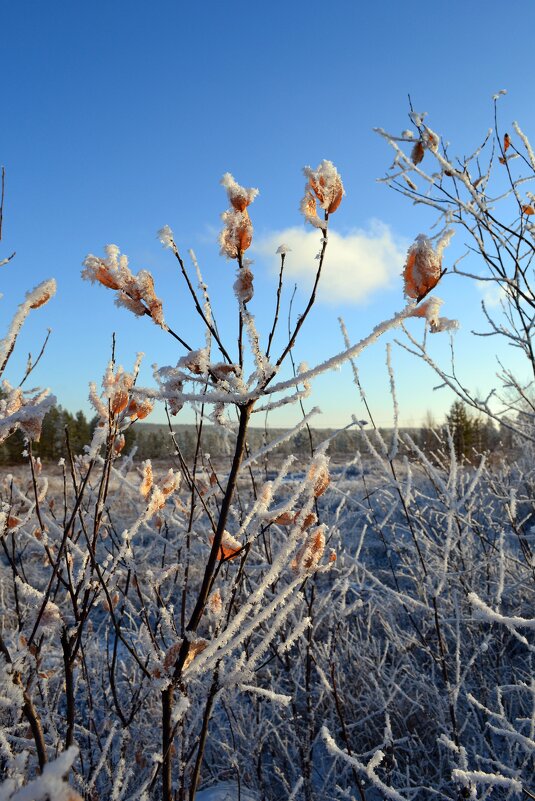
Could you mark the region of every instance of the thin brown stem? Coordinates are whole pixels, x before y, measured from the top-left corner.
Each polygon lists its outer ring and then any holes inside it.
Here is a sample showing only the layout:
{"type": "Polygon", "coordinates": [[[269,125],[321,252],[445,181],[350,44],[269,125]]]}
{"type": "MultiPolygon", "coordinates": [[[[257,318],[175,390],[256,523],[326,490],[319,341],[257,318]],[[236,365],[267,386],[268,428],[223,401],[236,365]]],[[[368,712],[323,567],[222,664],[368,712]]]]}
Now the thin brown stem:
{"type": "Polygon", "coordinates": [[[276,305],[272,327],[268,339],[268,343],[266,351],[266,357],[268,360],[273,339],[277,325],[279,316],[281,295],[283,283],[283,276],[286,253],[281,253],[281,264],[279,274],[278,284],[276,298],[276,305]]]}
{"type": "Polygon", "coordinates": [[[218,672],[216,668],[210,689],[204,711],[201,729],[199,736],[197,753],[190,784],[189,801],[195,801],[196,792],[200,777],[200,773],[204,754],[209,725],[214,703],[218,688],[218,672]]]}
{"type": "Polygon", "coordinates": [[[216,342],[221,353],[228,363],[233,363],[229,355],[222,343],[216,328],[209,321],[206,317],[197,297],[197,296],[186,270],[184,263],[175,244],[173,251],[178,261],[184,278],[191,296],[194,302],[195,308],[197,312],[210,332],[216,342]]]}
{"type": "MultiPolygon", "coordinates": [[[[245,449],[246,435],[254,401],[239,408],[239,425],[233,460],[220,512],[217,526],[196,604],[186,628],[187,633],[195,633],[200,622],[212,588],[214,575],[220,554],[222,540],[237,485],[238,476],[245,449]]],[[[162,801],[172,801],[171,747],[173,734],[171,723],[173,700],[173,688],[179,683],[189,651],[191,641],[185,636],[182,642],[174,669],[173,682],[162,694],[162,746],[163,750],[162,767],[162,801]]]]}
{"type": "Polygon", "coordinates": [[[61,641],[63,654],[65,681],[66,709],[66,720],[67,726],[65,740],[65,749],[73,744],[74,738],[75,712],[74,681],[68,633],[64,627],[61,636],[61,641]]]}

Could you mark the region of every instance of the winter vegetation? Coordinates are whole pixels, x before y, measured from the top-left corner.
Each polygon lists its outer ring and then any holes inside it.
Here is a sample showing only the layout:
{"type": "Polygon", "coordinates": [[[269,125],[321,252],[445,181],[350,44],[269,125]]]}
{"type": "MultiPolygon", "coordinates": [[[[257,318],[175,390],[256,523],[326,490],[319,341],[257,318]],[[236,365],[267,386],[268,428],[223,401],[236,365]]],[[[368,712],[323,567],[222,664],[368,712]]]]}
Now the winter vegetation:
{"type": "Polygon", "coordinates": [[[498,122],[470,156],[459,158],[421,114],[410,111],[411,128],[398,136],[379,130],[395,156],[384,182],[418,203],[436,210],[435,236],[418,235],[408,252],[398,313],[351,341],[342,322],[343,350],[317,365],[294,364],[292,350],[297,338],[306,340],[329,243],[329,227],[345,193],[341,176],[329,160],[307,169],[301,211],[318,235],[318,256],[310,298],[288,331],[280,318],[289,250],[281,242],[279,279],[269,331],[255,327],[254,269],[246,255],[253,239],[252,204],[257,194],[226,174],[222,181],[228,200],[219,244],[233,268],[238,341],[223,342],[217,324],[217,308],[192,251],[186,261],[167,225],[158,234],[176,263],[198,317],[198,330],[173,331],[149,271],[133,272],[117,245],[85,258],[83,277],[115,294],[116,303],[177,341],[177,363],[154,367],[154,385],[139,386],[140,356],[125,370],[112,355],[100,385],[89,388],[95,418],[91,423],[58,409],[49,391],[24,388],[36,362],[29,360],[25,376],[6,376],[23,321],[54,295],[55,283],[48,279],[26,295],[0,344],[0,440],[4,461],[24,447],[24,469],[1,468],[0,493],[0,801],[148,801],[348,801],[535,798],[535,707],[534,414],[533,290],[535,154],[519,125],[501,133],[498,122]],[[454,367],[435,363],[426,349],[430,335],[455,338],[456,321],[440,315],[441,300],[433,294],[447,269],[460,281],[475,278],[447,260],[447,247],[456,232],[478,256],[489,280],[502,290],[498,318],[487,312],[489,335],[506,338],[527,360],[522,376],[503,365],[502,382],[486,399],[474,397],[458,382],[454,367]],[[377,429],[358,369],[358,354],[394,329],[401,345],[428,364],[457,395],[446,424],[411,432],[397,427],[396,378],[387,354],[395,412],[390,430],[377,429]],[[303,404],[316,377],[344,363],[353,370],[356,397],[365,402],[369,419],[348,421],[349,429],[321,435],[303,404]],[[160,402],[168,414],[172,459],[164,466],[136,458],[133,431],[160,402]],[[262,426],[266,412],[295,403],[300,419],[291,431],[262,426]],[[186,446],[185,430],[175,425],[185,404],[194,407],[197,423],[186,446]]]}
{"type": "MultiPolygon", "coordinates": [[[[508,453],[512,448],[512,438],[507,428],[496,426],[482,415],[473,413],[460,401],[455,401],[442,422],[436,421],[430,412],[421,426],[400,428],[400,433],[409,435],[427,453],[432,454],[447,438],[449,430],[453,437],[458,458],[470,459],[497,447],[508,453]]],[[[344,462],[358,451],[365,456],[368,452],[367,439],[358,426],[335,429],[315,428],[309,424],[290,438],[286,437],[286,429],[269,426],[269,439],[280,441],[266,455],[265,463],[268,467],[271,460],[294,454],[299,462],[310,457],[311,450],[327,440],[327,454],[331,460],[344,462]]],[[[32,445],[34,455],[51,466],[68,457],[66,430],[71,448],[79,453],[91,438],[98,421],[96,415],[88,421],[82,411],[73,414],[55,405],[43,417],[40,439],[32,445]]],[[[142,421],[126,429],[124,451],[130,455],[136,465],[148,458],[164,465],[174,458],[175,449],[169,425],[142,421]]],[[[27,464],[25,437],[20,431],[0,444],[0,464],[10,468],[27,464]]],[[[204,425],[203,430],[203,450],[211,455],[213,459],[227,459],[229,452],[229,439],[226,431],[215,425],[204,425]]],[[[173,422],[172,431],[186,460],[194,457],[197,440],[197,426],[173,422]]],[[[265,427],[251,426],[248,430],[248,445],[254,452],[264,447],[268,434],[265,427]]],[[[392,428],[382,428],[381,433],[385,438],[392,435],[392,428]]]]}

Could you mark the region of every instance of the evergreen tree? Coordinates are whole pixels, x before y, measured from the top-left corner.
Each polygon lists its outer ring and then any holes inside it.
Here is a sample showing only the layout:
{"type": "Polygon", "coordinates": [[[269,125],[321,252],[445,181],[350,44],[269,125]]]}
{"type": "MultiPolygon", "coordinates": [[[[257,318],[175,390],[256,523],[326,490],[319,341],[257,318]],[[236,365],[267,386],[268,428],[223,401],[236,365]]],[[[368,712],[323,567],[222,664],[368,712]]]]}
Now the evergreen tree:
{"type": "Polygon", "coordinates": [[[492,421],[485,419],[480,415],[472,416],[468,413],[466,406],[460,401],[456,401],[452,405],[447,416],[447,423],[453,438],[455,453],[458,460],[466,459],[472,460],[474,456],[495,447],[499,441],[498,433],[492,421]]]}
{"type": "Polygon", "coordinates": [[[465,406],[461,401],[454,401],[447,416],[447,424],[453,439],[454,448],[456,457],[460,461],[470,453],[473,445],[473,439],[474,433],[472,423],[465,406]]]}
{"type": "Polygon", "coordinates": [[[23,452],[25,451],[26,447],[23,434],[18,430],[9,436],[0,446],[0,464],[13,464],[22,463],[24,460],[23,452]]]}
{"type": "Polygon", "coordinates": [[[72,449],[74,453],[82,453],[84,446],[88,444],[91,438],[89,424],[82,411],[78,411],[74,417],[68,422],[69,434],[72,449]]]}

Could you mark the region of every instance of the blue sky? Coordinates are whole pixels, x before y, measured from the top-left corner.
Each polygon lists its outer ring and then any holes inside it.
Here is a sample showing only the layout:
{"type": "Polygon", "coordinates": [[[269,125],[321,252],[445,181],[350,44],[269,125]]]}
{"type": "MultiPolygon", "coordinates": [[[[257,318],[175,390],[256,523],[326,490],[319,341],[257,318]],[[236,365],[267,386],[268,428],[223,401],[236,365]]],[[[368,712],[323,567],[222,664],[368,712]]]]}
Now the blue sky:
{"type": "MultiPolygon", "coordinates": [[[[528,58],[535,21],[535,5],[505,6],[500,2],[401,3],[315,2],[229,3],[125,0],[45,3],[22,0],[0,3],[2,102],[0,158],[7,171],[3,255],[16,249],[17,257],[0,275],[2,329],[27,288],[52,275],[59,281],[56,299],[33,314],[22,335],[9,377],[15,380],[29,350],[37,351],[48,326],[53,329],[49,347],[33,381],[51,387],[64,407],[87,410],[87,383],[100,378],[109,356],[112,331],[116,331],[118,360],[129,367],[138,351],[146,352],[142,383],[151,384],[151,364],[174,364],[182,353],[164,332],[114,306],[111,292],[80,280],[81,261],[88,252],[100,254],[105,243],[115,242],[129,256],[133,270],[151,269],[170,324],[201,346],[203,342],[172,255],[158,244],[156,230],[169,223],[181,250],[195,249],[215,303],[220,324],[230,342],[235,337],[235,311],[232,301],[234,266],[218,255],[217,234],[227,201],[219,180],[227,170],[246,186],[258,186],[261,193],[250,210],[255,229],[255,297],[250,307],[265,332],[272,312],[276,279],[268,248],[289,229],[305,230],[298,209],[304,183],[301,166],[331,159],[341,171],[347,194],[330,227],[347,243],[354,237],[387,237],[400,254],[400,263],[390,265],[388,284],[364,295],[358,287],[371,268],[361,261],[345,265],[348,293],[329,291],[337,268],[333,260],[313,316],[295,350],[296,361],[326,358],[342,347],[337,318],[342,314],[354,341],[403,305],[400,278],[403,252],[418,233],[427,231],[434,217],[376,182],[392,161],[387,146],[372,130],[377,125],[398,133],[407,125],[407,92],[418,110],[428,110],[430,124],[449,138],[458,153],[469,152],[492,123],[491,95],[503,86],[509,90],[500,107],[504,126],[516,118],[528,133],[534,129],[533,78],[528,58]]],[[[456,336],[457,366],[469,386],[482,392],[494,383],[496,343],[469,334],[480,322],[480,289],[451,275],[443,281],[444,314],[460,319],[462,329],[456,336]]],[[[417,424],[429,408],[440,421],[453,398],[445,392],[432,392],[438,378],[413,358],[396,348],[394,354],[402,421],[417,424]]],[[[324,412],[317,425],[344,425],[352,412],[364,416],[347,369],[317,381],[313,400],[324,412]]],[[[392,418],[383,342],[361,357],[361,376],[378,422],[387,426],[392,418]]],[[[450,355],[448,336],[433,339],[432,352],[444,364],[450,355]]],[[[295,311],[305,304],[307,275],[301,269],[295,311]]],[[[274,414],[273,423],[289,424],[296,413],[274,414]]],[[[451,247],[452,258],[462,252],[462,240],[451,247]]],[[[285,315],[292,286],[289,282],[283,306],[285,315]]]]}

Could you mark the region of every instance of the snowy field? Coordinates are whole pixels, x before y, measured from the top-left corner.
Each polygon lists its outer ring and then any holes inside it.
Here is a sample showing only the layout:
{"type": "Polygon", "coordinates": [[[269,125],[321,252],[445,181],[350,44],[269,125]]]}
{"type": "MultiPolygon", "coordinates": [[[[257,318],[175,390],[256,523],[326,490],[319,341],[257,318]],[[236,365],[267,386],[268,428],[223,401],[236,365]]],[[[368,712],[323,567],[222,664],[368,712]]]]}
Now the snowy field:
{"type": "MultiPolygon", "coordinates": [[[[526,751],[535,719],[531,679],[533,583],[531,552],[531,473],[516,466],[460,468],[451,452],[442,467],[413,452],[408,443],[394,461],[388,459],[388,444],[371,434],[369,456],[330,470],[321,454],[306,470],[288,462],[266,480],[259,468],[239,481],[237,506],[230,518],[212,591],[173,700],[174,751],[183,776],[194,770],[197,742],[210,709],[198,800],[299,798],[306,781],[318,798],[355,798],[355,787],[367,787],[365,799],[388,797],[427,799],[431,793],[454,799],[457,787],[475,779],[493,786],[492,798],[508,797],[521,781],[529,781],[531,761],[526,751]]],[[[14,670],[32,690],[49,756],[72,742],[81,750],[71,781],[81,794],[91,789],[120,798],[144,798],[161,768],[162,700],[182,647],[181,622],[190,614],[210,547],[209,520],[219,503],[221,476],[198,475],[201,494],[188,492],[172,472],[132,465],[123,457],[106,477],[103,463],[87,481],[84,498],[73,514],[88,462],[82,458],[64,484],[60,468],[36,470],[36,496],[29,468],[17,468],[15,480],[3,477],[2,493],[7,525],[2,562],[2,637],[13,664],[3,662],[4,760],[24,758],[28,771],[37,758],[28,723],[14,712],[24,699],[13,680],[14,670]],[[87,554],[97,526],[96,562],[87,554]],[[98,504],[104,482],[108,488],[104,504],[98,504]],[[65,657],[70,669],[66,686],[65,657]]]]}

